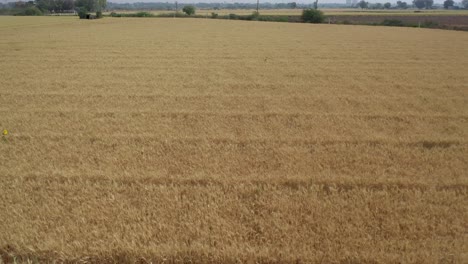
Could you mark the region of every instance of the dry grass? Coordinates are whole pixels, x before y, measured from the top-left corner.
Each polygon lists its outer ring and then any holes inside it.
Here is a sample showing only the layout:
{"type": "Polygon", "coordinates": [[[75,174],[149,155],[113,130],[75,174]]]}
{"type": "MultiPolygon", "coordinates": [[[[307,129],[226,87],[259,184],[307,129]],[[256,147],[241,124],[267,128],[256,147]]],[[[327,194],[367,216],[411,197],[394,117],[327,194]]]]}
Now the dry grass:
{"type": "Polygon", "coordinates": [[[236,262],[453,263],[467,263],[468,141],[467,75],[468,33],[420,29],[298,24],[192,19],[105,19],[97,21],[80,21],[75,18],[51,17],[28,18],[0,17],[0,130],[8,129],[9,134],[0,140],[0,247],[4,262],[31,260],[41,262],[53,261],[130,262],[138,261],[213,262],[236,262]]]}

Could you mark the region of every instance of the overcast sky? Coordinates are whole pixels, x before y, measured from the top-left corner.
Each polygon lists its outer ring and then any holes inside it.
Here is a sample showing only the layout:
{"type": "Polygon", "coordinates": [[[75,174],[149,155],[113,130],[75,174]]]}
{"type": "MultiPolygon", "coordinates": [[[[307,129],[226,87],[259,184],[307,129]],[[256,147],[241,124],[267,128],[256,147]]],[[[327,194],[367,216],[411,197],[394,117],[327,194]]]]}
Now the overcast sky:
{"type": "MultiPolygon", "coordinates": [[[[256,3],[256,0],[228,0],[224,1],[220,0],[178,0],[179,3],[201,3],[199,2],[206,3],[246,3],[256,3]]],[[[167,1],[169,0],[107,0],[108,2],[121,3],[149,2],[167,2],[172,3],[176,0],[167,1]]],[[[272,0],[264,1],[260,0],[260,2],[279,3],[286,3],[294,1],[298,3],[309,3],[309,4],[313,2],[313,0],[272,0]]],[[[345,4],[347,0],[319,0],[319,4],[322,3],[338,3],[345,4]]],[[[374,3],[383,3],[385,2],[396,3],[397,0],[366,0],[367,2],[374,3]]],[[[13,2],[20,0],[0,0],[0,3],[13,2]]],[[[438,3],[438,4],[443,2],[443,0],[434,0],[434,3],[438,3]]],[[[405,1],[409,4],[412,3],[412,0],[400,0],[405,1]]],[[[462,0],[455,0],[456,4],[462,0]]],[[[24,1],[29,1],[27,0],[21,0],[24,1]]]]}
{"type": "MultiPolygon", "coordinates": [[[[224,3],[256,3],[256,0],[224,0],[226,1],[218,0],[178,0],[179,3],[224,3]]],[[[172,3],[176,0],[166,1],[168,0],[107,0],[108,2],[121,3],[149,2],[168,2],[172,3]]],[[[311,4],[314,0],[263,0],[265,1],[260,0],[261,3],[269,2],[270,3],[286,3],[290,2],[305,3],[311,4]]],[[[319,4],[322,3],[336,3],[345,4],[347,0],[319,0],[319,4]]],[[[386,2],[395,3],[399,0],[366,0],[367,2],[372,3],[382,3],[386,2]]],[[[434,3],[443,3],[444,0],[434,0],[434,3]]],[[[409,4],[414,0],[400,0],[409,4]]],[[[461,0],[453,0],[457,3],[461,2],[461,0]]],[[[361,0],[356,0],[359,1],[361,0]]]]}

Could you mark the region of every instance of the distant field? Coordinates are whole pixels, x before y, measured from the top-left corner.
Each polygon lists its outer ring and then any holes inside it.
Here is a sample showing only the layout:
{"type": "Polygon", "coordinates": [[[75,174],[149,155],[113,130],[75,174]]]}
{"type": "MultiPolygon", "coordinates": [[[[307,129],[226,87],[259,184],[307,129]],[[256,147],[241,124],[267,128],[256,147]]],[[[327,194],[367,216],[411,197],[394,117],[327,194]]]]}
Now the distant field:
{"type": "Polygon", "coordinates": [[[0,130],[7,129],[10,134],[0,137],[0,262],[36,262],[155,263],[159,262],[272,263],[468,263],[468,238],[468,93],[468,35],[464,32],[406,28],[278,23],[201,19],[147,18],[107,18],[100,20],[79,20],[75,17],[0,17],[0,130]]]}
{"type": "MultiPolygon", "coordinates": [[[[395,21],[409,27],[425,27],[462,30],[468,31],[468,10],[419,10],[415,12],[417,10],[371,10],[349,9],[321,9],[326,15],[325,23],[336,24],[374,25],[381,25],[387,20],[395,21]]],[[[290,22],[301,22],[301,9],[271,9],[269,10],[260,10],[260,16],[278,16],[277,19],[284,19],[290,22]]],[[[215,10],[198,9],[196,15],[204,17],[211,18],[213,12],[221,16],[226,16],[230,14],[245,16],[251,15],[255,10],[247,10],[243,9],[231,10],[227,9],[215,10]]],[[[161,15],[174,14],[174,11],[144,11],[157,15],[161,15]]],[[[129,11],[121,10],[115,11],[120,14],[127,13],[136,13],[140,11],[134,10],[129,11]]],[[[111,12],[104,13],[109,15],[111,12]]]]}
{"type": "MultiPolygon", "coordinates": [[[[197,14],[207,15],[211,15],[212,12],[216,13],[220,15],[227,15],[231,14],[244,15],[249,15],[256,11],[255,9],[223,9],[219,10],[205,9],[197,9],[197,14]]],[[[260,9],[260,13],[263,15],[301,15],[302,13],[302,9],[260,9]]]]}
{"type": "MultiPolygon", "coordinates": [[[[320,9],[327,15],[331,15],[335,16],[340,15],[348,15],[352,16],[357,15],[361,15],[365,16],[372,15],[378,16],[395,15],[420,16],[436,16],[441,15],[468,16],[468,10],[421,10],[417,13],[415,9],[399,10],[372,10],[350,9],[320,9]]],[[[255,9],[222,9],[218,10],[210,9],[197,9],[195,14],[210,16],[213,12],[219,15],[227,15],[231,14],[244,15],[249,15],[256,11],[255,9]]],[[[297,9],[260,9],[260,15],[302,15],[302,9],[297,9]]],[[[154,11],[147,11],[154,14],[162,14],[173,13],[173,11],[161,10],[154,11]]],[[[139,11],[131,10],[117,10],[114,12],[123,13],[133,13],[139,11]]]]}
{"type": "Polygon", "coordinates": [[[455,15],[468,16],[468,10],[445,10],[441,9],[431,10],[418,10],[414,9],[398,10],[372,10],[350,9],[322,9],[326,15],[374,15],[378,16],[395,15],[421,16],[434,15],[432,16],[445,15],[455,15]]]}

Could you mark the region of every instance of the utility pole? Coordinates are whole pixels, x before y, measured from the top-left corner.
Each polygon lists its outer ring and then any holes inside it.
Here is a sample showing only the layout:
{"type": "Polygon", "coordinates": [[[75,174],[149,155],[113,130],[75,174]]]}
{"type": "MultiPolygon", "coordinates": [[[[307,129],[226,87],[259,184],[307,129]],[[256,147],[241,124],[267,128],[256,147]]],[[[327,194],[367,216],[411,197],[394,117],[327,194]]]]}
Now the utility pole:
{"type": "Polygon", "coordinates": [[[175,1],[175,5],[176,9],[174,16],[174,19],[176,17],[178,10],[178,3],[179,2],[175,1]]]}
{"type": "Polygon", "coordinates": [[[259,14],[259,0],[257,0],[257,4],[256,9],[257,14],[259,14]]]}

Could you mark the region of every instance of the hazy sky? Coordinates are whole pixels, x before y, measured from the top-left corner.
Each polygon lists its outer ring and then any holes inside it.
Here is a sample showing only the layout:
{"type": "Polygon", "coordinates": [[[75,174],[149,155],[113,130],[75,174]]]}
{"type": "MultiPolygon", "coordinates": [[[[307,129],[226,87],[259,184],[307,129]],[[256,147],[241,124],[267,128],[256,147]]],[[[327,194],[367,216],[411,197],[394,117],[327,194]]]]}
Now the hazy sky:
{"type": "MultiPolygon", "coordinates": [[[[201,0],[178,0],[179,3],[234,3],[256,3],[256,0],[201,0]]],[[[107,0],[108,2],[121,3],[125,3],[146,2],[175,2],[172,0],[107,0]]],[[[285,3],[292,2],[295,0],[272,0],[264,1],[260,0],[260,2],[279,3],[285,3]]],[[[326,3],[346,3],[346,0],[319,0],[319,2],[326,3]]],[[[297,0],[294,2],[301,3],[311,3],[314,1],[310,0],[306,1],[304,0],[297,0]]]]}
{"type": "MultiPolygon", "coordinates": [[[[226,1],[218,0],[178,0],[179,3],[200,3],[198,2],[207,3],[218,3],[222,2],[227,3],[256,3],[256,0],[224,0],[226,1]]],[[[168,2],[172,3],[176,0],[169,0],[171,1],[165,0],[107,0],[108,2],[123,3],[147,2],[168,2]]],[[[314,0],[270,0],[264,1],[260,0],[260,2],[279,3],[286,3],[294,1],[298,3],[312,3],[314,0]]],[[[347,0],[319,0],[319,3],[340,3],[345,4],[347,0]]],[[[381,3],[385,2],[396,3],[397,0],[365,0],[371,3],[375,3],[379,2],[381,3]]],[[[20,0],[0,0],[0,3],[13,2],[20,0]]],[[[435,0],[434,3],[442,3],[444,0],[435,0]]],[[[401,0],[407,2],[408,4],[412,3],[412,0],[401,0]]],[[[455,0],[456,4],[462,0],[455,0]]],[[[24,1],[29,1],[27,0],[21,0],[24,1]]]]}
{"type": "MultiPolygon", "coordinates": [[[[178,2],[183,3],[237,3],[256,3],[256,0],[224,0],[226,1],[220,0],[178,0],[178,2]]],[[[175,1],[159,0],[106,0],[109,2],[124,3],[147,2],[173,2],[175,1]]],[[[346,0],[319,0],[319,3],[346,3],[346,0]]],[[[272,0],[264,1],[260,0],[260,2],[279,3],[285,3],[292,2],[295,0],[272,0]]],[[[310,0],[307,1],[303,0],[297,0],[294,2],[301,3],[311,3],[314,1],[310,0]]],[[[377,0],[372,0],[375,1],[377,0]]]]}
{"type": "MultiPolygon", "coordinates": [[[[218,0],[178,0],[179,3],[218,3],[222,2],[227,3],[256,3],[256,0],[224,0],[226,1],[218,0]]],[[[123,3],[147,2],[174,2],[175,0],[168,1],[166,0],[107,0],[108,2],[123,3]]],[[[260,2],[279,3],[286,3],[294,1],[298,3],[312,3],[314,0],[268,0],[264,1],[260,0],[260,2]]],[[[319,3],[340,3],[345,4],[347,0],[319,0],[319,3]]],[[[381,3],[386,2],[395,3],[399,0],[366,0],[367,2],[374,3],[381,3]]],[[[445,0],[434,0],[434,3],[441,3],[445,0]]],[[[405,1],[409,4],[414,0],[400,0],[405,1]]],[[[456,4],[462,0],[454,0],[456,4]]]]}

